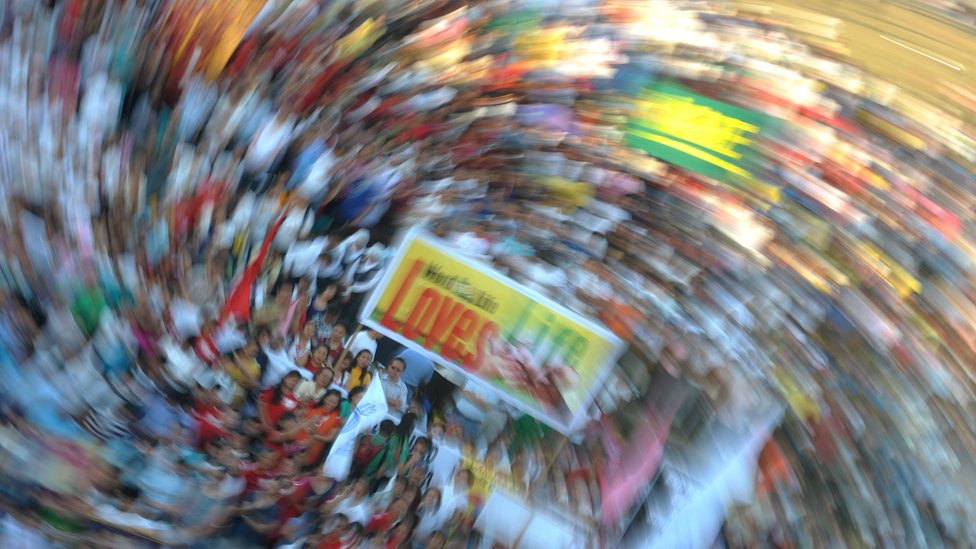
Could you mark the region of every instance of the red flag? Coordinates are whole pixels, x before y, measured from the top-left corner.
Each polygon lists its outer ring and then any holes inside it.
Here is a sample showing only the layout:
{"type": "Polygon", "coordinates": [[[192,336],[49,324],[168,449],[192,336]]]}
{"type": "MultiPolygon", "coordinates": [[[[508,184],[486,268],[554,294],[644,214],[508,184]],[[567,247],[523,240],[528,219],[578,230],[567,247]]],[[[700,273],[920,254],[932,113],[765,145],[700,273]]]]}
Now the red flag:
{"type": "Polygon", "coordinates": [[[250,317],[250,306],[252,289],[274,237],[285,218],[285,214],[282,214],[267,235],[257,256],[246,268],[240,279],[230,292],[217,322],[221,323],[229,317],[233,317],[239,322],[247,322],[250,317]]]}

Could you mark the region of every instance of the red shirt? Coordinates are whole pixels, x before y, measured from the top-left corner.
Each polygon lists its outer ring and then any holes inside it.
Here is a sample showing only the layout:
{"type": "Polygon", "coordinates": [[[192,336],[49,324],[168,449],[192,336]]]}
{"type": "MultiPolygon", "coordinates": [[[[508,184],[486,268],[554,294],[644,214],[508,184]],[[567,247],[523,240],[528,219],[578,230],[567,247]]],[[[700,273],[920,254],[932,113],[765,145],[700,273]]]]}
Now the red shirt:
{"type": "Polygon", "coordinates": [[[224,429],[222,423],[223,415],[217,407],[212,405],[208,405],[198,404],[194,412],[194,416],[197,422],[198,432],[198,445],[201,449],[208,443],[214,440],[227,437],[228,433],[224,429]]]}
{"type": "Polygon", "coordinates": [[[394,516],[389,511],[373,515],[369,520],[366,526],[366,532],[371,533],[389,530],[394,520],[394,516]]]}
{"type": "Polygon", "coordinates": [[[261,481],[267,480],[274,477],[274,471],[267,469],[261,468],[254,462],[246,461],[241,463],[241,470],[246,483],[245,492],[253,492],[259,488],[261,481]]]}
{"type": "Polygon", "coordinates": [[[280,400],[276,403],[271,402],[275,391],[274,386],[261,393],[261,401],[266,405],[268,419],[272,427],[276,426],[281,416],[288,412],[294,412],[301,404],[299,400],[293,393],[289,394],[282,392],[280,400]]]}
{"type": "Polygon", "coordinates": [[[196,338],[193,344],[193,348],[198,358],[203,362],[209,366],[213,366],[219,356],[219,351],[211,336],[208,334],[203,334],[196,338]]]}

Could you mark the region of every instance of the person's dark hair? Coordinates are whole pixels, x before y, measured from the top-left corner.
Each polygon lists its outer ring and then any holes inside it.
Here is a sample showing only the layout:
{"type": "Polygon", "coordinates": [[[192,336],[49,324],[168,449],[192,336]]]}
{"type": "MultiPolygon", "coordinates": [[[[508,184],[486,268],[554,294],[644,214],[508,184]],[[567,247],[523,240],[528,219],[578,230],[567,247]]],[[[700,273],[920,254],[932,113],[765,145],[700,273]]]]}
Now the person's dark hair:
{"type": "Polygon", "coordinates": [[[294,414],[290,412],[286,412],[279,417],[277,424],[280,427],[284,422],[289,420],[293,420],[296,418],[295,414],[294,414]]]}
{"type": "Polygon", "coordinates": [[[396,428],[396,435],[401,442],[401,445],[408,443],[415,429],[417,418],[415,414],[409,412],[404,414],[396,428]]]}
{"type": "Polygon", "coordinates": [[[380,424],[379,428],[379,432],[381,436],[388,437],[394,434],[397,428],[397,425],[393,421],[388,419],[384,419],[380,424]]]}
{"type": "Polygon", "coordinates": [[[413,444],[413,448],[415,448],[419,445],[423,446],[425,450],[430,451],[431,445],[429,439],[425,437],[421,436],[416,439],[413,444]]]}
{"type": "Polygon", "coordinates": [[[358,386],[349,391],[348,395],[348,399],[351,400],[356,396],[366,391],[368,387],[362,386],[358,386]]]}
{"type": "Polygon", "coordinates": [[[339,397],[341,402],[341,392],[335,389],[328,389],[325,393],[316,403],[316,407],[320,408],[324,406],[326,399],[330,396],[335,396],[339,397]]]}
{"type": "Polygon", "coordinates": [[[361,349],[361,350],[357,352],[353,360],[354,365],[358,362],[358,358],[364,353],[369,353],[371,358],[371,362],[372,362],[373,354],[369,349],[361,349]]]}
{"type": "Polygon", "coordinates": [[[442,496],[440,489],[436,487],[429,487],[425,493],[425,494],[431,492],[432,491],[436,492],[437,497],[436,502],[436,506],[439,510],[441,504],[442,496]]]}
{"type": "Polygon", "coordinates": [[[338,321],[333,324],[333,330],[337,327],[342,326],[347,332],[348,334],[348,326],[345,322],[341,321],[338,321]]]}
{"type": "Polygon", "coordinates": [[[402,371],[406,372],[405,371],[407,366],[405,361],[400,357],[396,357],[391,360],[390,361],[388,366],[393,364],[394,362],[398,362],[400,363],[402,367],[402,371]]]}
{"type": "Polygon", "coordinates": [[[283,376],[280,382],[274,387],[272,395],[271,402],[276,404],[281,402],[285,380],[291,377],[301,377],[300,371],[296,370],[292,370],[283,376]]]}

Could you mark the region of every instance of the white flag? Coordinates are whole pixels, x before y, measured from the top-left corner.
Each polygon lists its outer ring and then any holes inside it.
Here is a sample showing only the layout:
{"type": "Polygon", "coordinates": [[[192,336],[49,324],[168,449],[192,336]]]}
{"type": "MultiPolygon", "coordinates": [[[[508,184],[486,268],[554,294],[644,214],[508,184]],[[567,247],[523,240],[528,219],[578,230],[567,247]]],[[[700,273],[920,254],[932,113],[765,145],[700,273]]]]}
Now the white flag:
{"type": "Polygon", "coordinates": [[[388,412],[388,406],[383,388],[378,375],[374,375],[369,387],[356,407],[343,426],[334,443],[323,466],[323,472],[325,476],[340,481],[345,480],[350,470],[357,439],[360,433],[373,428],[385,418],[388,412]]]}

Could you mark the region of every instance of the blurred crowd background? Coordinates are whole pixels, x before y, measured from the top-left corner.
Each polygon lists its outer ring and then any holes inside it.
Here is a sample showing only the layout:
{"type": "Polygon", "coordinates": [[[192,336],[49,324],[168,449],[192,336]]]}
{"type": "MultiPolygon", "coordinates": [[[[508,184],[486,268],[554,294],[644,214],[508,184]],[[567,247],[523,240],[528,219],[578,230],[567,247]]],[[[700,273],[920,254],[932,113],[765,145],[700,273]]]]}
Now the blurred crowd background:
{"type": "Polygon", "coordinates": [[[976,7],[967,0],[950,1],[452,0],[3,0],[0,4],[0,455],[1,547],[967,547],[976,537],[974,396],[976,122],[976,7]],[[422,228],[463,256],[612,331],[628,348],[594,387],[581,429],[557,430],[448,366],[360,324],[360,310],[380,283],[404,230],[422,228]],[[357,438],[349,479],[321,467],[373,378],[381,381],[390,416],[357,438]]]}

